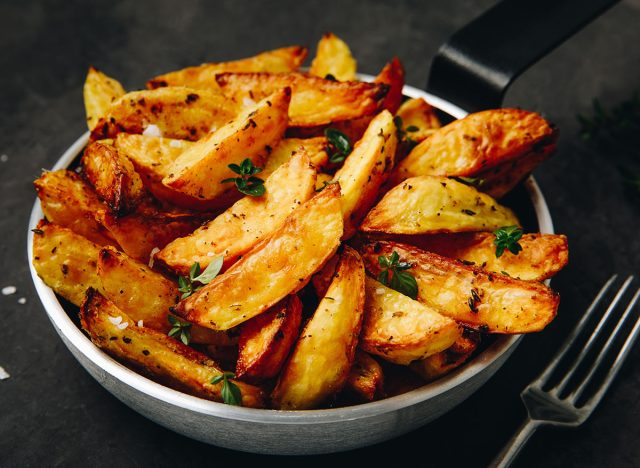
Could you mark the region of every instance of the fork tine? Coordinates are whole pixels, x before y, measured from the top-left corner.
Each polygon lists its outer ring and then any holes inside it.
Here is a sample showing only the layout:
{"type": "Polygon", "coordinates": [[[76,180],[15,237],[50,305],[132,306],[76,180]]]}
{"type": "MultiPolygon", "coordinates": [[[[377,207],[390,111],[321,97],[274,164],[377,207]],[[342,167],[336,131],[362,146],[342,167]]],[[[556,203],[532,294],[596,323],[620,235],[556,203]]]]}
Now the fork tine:
{"type": "Polygon", "coordinates": [[[617,275],[613,275],[603,286],[595,298],[592,302],[580,321],[572,331],[570,335],[563,344],[561,348],[555,355],[552,360],[540,376],[538,377],[537,382],[541,387],[545,385],[551,375],[556,369],[561,360],[573,344],[592,316],[605,295],[611,287],[611,286],[617,278],[617,275]]]}
{"type": "MultiPolygon", "coordinates": [[[[578,388],[571,393],[568,397],[569,401],[573,404],[580,398],[608,352],[612,347],[616,339],[621,333],[622,328],[624,324],[633,311],[640,296],[640,289],[638,289],[617,324],[616,327],[603,347],[597,358],[591,367],[589,373],[582,381],[578,388]]],[[[617,357],[614,366],[618,365],[614,374],[609,373],[597,393],[599,397],[594,406],[598,403],[624,360],[635,340],[640,328],[640,317],[636,322],[630,334],[617,357]]]]}
{"type": "Polygon", "coordinates": [[[582,349],[577,357],[571,365],[570,370],[565,374],[563,378],[549,393],[556,395],[560,395],[576,372],[594,345],[597,339],[600,335],[606,323],[625,293],[633,279],[633,276],[629,276],[618,291],[598,323],[595,329],[582,349]]]}

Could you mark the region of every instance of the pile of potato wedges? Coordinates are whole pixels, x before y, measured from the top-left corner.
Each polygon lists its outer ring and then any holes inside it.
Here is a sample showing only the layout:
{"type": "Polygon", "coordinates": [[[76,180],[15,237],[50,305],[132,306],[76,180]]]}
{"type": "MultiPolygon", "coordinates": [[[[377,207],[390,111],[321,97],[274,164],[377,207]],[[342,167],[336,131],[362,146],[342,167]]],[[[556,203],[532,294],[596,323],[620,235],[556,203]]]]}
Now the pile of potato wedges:
{"type": "Polygon", "coordinates": [[[83,90],[90,138],[76,170],[45,171],[34,183],[45,217],[34,231],[32,261],[41,279],[59,295],[79,307],[81,326],[96,346],[153,380],[198,397],[247,407],[300,410],[368,402],[404,392],[441,376],[470,360],[493,334],[517,334],[541,331],[555,318],[560,298],[543,282],[561,270],[568,261],[567,239],[561,235],[523,233],[517,214],[498,201],[554,152],[558,131],[538,114],[517,109],[496,109],[476,113],[442,126],[436,110],[424,100],[403,97],[404,71],[400,60],[392,59],[372,82],[358,81],[355,61],[347,44],[331,33],[322,37],[308,71],[300,71],[309,51],[304,46],[285,47],[240,60],[189,67],[150,79],[145,90],[126,92],[120,83],[91,67],[83,90]]]}

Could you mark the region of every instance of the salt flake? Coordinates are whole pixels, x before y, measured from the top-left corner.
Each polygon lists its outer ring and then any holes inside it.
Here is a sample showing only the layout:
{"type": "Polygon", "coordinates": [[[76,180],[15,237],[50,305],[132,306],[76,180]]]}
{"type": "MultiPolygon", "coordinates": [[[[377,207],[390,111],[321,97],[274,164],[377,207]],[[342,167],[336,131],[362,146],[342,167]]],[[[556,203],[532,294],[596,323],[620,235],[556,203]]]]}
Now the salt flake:
{"type": "Polygon", "coordinates": [[[128,322],[124,322],[117,325],[116,325],[118,329],[123,330],[129,326],[128,322]]]}
{"type": "Polygon", "coordinates": [[[10,376],[10,375],[5,369],[0,366],[0,380],[4,380],[9,378],[10,376]]]}
{"type": "Polygon", "coordinates": [[[170,146],[174,148],[182,148],[183,146],[182,142],[180,140],[176,140],[174,139],[170,141],[169,146],[170,146]]]}
{"type": "Polygon", "coordinates": [[[111,323],[115,325],[119,325],[122,321],[122,317],[121,316],[113,317],[109,316],[108,318],[111,323]]]}
{"type": "Polygon", "coordinates": [[[375,292],[378,295],[383,295],[385,292],[384,288],[377,288],[375,292]]]}
{"type": "Polygon", "coordinates": [[[143,327],[144,325],[143,321],[142,319],[138,321],[137,324],[138,327],[143,327]]]}
{"type": "Polygon", "coordinates": [[[3,163],[7,162],[9,159],[8,155],[4,154],[0,155],[0,161],[3,163]]]}
{"type": "Polygon", "coordinates": [[[2,294],[6,296],[9,295],[15,294],[17,290],[18,289],[14,286],[7,286],[2,288],[2,294]]]}
{"type": "Polygon", "coordinates": [[[154,125],[155,124],[151,124],[147,126],[147,128],[141,133],[145,136],[158,137],[162,137],[162,133],[158,126],[154,125]]]}
{"type": "Polygon", "coordinates": [[[19,298],[17,302],[22,305],[25,304],[26,304],[27,301],[25,297],[20,297],[22,298],[19,298]]]}

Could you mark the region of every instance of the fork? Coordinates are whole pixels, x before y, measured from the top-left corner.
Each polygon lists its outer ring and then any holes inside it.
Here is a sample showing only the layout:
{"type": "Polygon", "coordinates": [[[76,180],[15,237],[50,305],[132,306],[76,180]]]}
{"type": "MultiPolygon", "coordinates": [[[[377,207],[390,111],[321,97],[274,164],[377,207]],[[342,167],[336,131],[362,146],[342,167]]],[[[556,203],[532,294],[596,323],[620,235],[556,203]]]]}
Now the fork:
{"type": "Polygon", "coordinates": [[[604,330],[634,279],[632,275],[626,279],[607,308],[584,346],[560,381],[549,389],[545,389],[552,374],[556,374],[558,366],[572,348],[577,351],[574,345],[596,311],[602,309],[600,305],[616,280],[618,275],[614,275],[603,286],[578,324],[573,330],[561,348],[540,376],[525,388],[520,395],[528,413],[526,420],[491,465],[495,467],[507,467],[513,462],[522,448],[538,427],[546,425],[569,427],[578,427],[592,414],[619,371],[640,332],[640,317],[635,323],[619,351],[612,365],[602,380],[598,381],[594,377],[598,370],[605,371],[602,367],[603,360],[615,346],[616,341],[624,337],[623,327],[631,315],[640,297],[640,288],[636,291],[599,353],[595,357],[588,357],[597,342],[607,336],[604,330]],[[597,386],[583,404],[578,404],[589,384],[597,386]],[[578,379],[576,375],[577,370],[590,364],[585,377],[578,379]]]}

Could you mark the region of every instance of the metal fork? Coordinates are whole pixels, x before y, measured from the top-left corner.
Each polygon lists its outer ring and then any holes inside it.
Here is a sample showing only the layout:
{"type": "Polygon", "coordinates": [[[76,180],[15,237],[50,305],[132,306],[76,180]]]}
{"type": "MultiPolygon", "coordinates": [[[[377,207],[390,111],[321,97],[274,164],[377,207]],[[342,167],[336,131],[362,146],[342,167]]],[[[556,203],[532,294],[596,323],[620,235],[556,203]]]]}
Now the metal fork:
{"type": "Polygon", "coordinates": [[[601,367],[603,361],[618,341],[624,337],[623,329],[627,319],[631,316],[640,296],[640,288],[636,291],[599,353],[594,357],[585,377],[576,382],[576,371],[589,363],[586,359],[598,339],[606,336],[603,331],[633,281],[633,276],[629,276],[617,292],[587,341],[566,373],[557,384],[548,390],[544,389],[550,378],[556,371],[559,364],[572,348],[594,314],[600,307],[604,297],[618,277],[614,275],[604,285],[562,347],[539,377],[523,390],[521,397],[528,413],[528,417],[491,466],[500,467],[507,467],[513,462],[522,448],[537,428],[544,425],[574,427],[581,425],[594,411],[617,374],[640,332],[640,317],[635,323],[605,377],[599,383],[593,380],[598,370],[605,371],[601,367]],[[577,405],[589,384],[597,386],[582,406],[577,405]]]}

